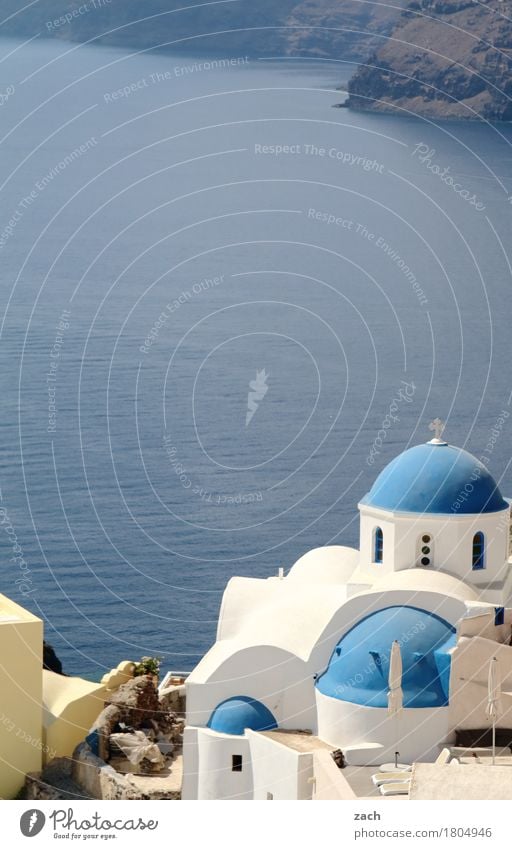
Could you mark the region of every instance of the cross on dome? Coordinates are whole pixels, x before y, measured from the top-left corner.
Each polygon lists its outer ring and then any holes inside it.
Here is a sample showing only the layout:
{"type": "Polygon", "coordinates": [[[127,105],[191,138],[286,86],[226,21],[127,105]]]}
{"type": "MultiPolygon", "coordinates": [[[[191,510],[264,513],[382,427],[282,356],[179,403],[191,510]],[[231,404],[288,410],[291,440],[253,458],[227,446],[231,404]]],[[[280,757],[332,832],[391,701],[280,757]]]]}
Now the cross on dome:
{"type": "Polygon", "coordinates": [[[441,438],[443,433],[445,429],[445,424],[438,416],[429,425],[429,430],[434,431],[434,438],[430,440],[430,444],[438,444],[445,445],[446,443],[441,438]]]}

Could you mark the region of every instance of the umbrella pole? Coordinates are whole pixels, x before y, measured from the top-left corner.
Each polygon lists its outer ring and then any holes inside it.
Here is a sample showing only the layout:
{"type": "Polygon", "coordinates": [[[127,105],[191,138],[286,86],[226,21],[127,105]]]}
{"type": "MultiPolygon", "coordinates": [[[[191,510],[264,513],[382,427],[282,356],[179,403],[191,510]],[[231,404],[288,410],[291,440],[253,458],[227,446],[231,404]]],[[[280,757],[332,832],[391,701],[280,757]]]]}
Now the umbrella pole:
{"type": "MultiPolygon", "coordinates": [[[[398,713],[395,713],[395,734],[396,748],[398,745],[398,738],[399,734],[398,727],[398,713]]],[[[395,750],[395,769],[398,770],[398,764],[399,752],[395,750]]]]}
{"type": "Polygon", "coordinates": [[[495,720],[493,720],[492,731],[492,764],[495,765],[496,743],[496,724],[495,720]]]}

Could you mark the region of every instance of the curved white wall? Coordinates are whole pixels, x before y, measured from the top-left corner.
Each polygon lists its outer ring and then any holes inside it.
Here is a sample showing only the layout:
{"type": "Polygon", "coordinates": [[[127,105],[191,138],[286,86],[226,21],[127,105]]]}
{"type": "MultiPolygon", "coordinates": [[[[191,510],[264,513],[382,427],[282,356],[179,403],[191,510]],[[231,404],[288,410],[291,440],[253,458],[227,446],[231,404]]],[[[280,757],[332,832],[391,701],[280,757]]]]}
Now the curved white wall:
{"type": "MultiPolygon", "coordinates": [[[[312,653],[308,666],[310,670],[318,674],[324,671],[337,643],[353,626],[372,613],[387,607],[409,605],[434,613],[455,627],[456,623],[466,613],[466,606],[463,600],[447,594],[445,590],[446,580],[441,575],[441,589],[437,589],[434,581],[431,589],[419,588],[414,581],[410,587],[404,586],[379,587],[352,597],[343,604],[328,623],[312,653]]],[[[397,632],[396,638],[401,641],[408,636],[397,632]]],[[[312,730],[317,734],[315,725],[312,730]]]]}
{"type": "Polygon", "coordinates": [[[385,708],[372,708],[347,702],[324,695],[317,690],[318,736],[323,740],[342,750],[356,745],[375,743],[383,746],[383,750],[362,752],[357,765],[375,765],[394,761],[395,750],[400,752],[400,761],[410,763],[418,760],[425,761],[433,761],[439,753],[441,744],[447,740],[450,732],[449,707],[403,709],[397,716],[390,716],[385,708]]]}
{"type": "Polygon", "coordinates": [[[272,713],[280,727],[291,729],[298,728],[311,728],[315,718],[314,679],[302,660],[273,646],[259,645],[238,649],[233,645],[233,654],[212,670],[204,682],[187,681],[187,724],[205,727],[215,707],[227,698],[238,695],[248,696],[262,702],[272,713]]]}

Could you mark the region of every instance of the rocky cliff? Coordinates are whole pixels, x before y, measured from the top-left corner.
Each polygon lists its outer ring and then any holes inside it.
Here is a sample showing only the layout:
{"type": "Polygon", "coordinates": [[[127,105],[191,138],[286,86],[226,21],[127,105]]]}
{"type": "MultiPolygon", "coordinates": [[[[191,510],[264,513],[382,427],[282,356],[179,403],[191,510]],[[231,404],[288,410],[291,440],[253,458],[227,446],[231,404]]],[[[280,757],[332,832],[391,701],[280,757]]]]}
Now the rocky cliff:
{"type": "Polygon", "coordinates": [[[418,115],[436,118],[464,118],[508,121],[512,119],[512,18],[506,13],[510,6],[501,0],[487,0],[481,3],[470,0],[413,0],[399,18],[396,26],[389,36],[350,80],[348,106],[357,109],[418,115]]]}
{"type": "Polygon", "coordinates": [[[84,0],[41,0],[34,4],[22,4],[17,0],[2,0],[0,35],[31,36],[38,33],[42,36],[83,42],[93,38],[98,43],[111,44],[126,47],[188,50],[199,54],[224,52],[232,55],[325,57],[358,62],[365,60],[375,45],[375,34],[389,32],[405,0],[397,0],[390,5],[364,0],[222,0],[200,3],[195,0],[84,0]]]}

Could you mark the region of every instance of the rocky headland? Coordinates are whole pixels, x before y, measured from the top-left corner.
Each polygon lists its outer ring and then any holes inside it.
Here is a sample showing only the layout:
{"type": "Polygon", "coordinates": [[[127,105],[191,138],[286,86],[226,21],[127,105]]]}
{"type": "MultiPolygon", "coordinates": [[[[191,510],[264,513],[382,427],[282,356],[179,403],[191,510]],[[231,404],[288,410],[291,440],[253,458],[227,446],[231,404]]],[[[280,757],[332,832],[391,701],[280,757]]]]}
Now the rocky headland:
{"type": "Polygon", "coordinates": [[[507,14],[506,4],[497,0],[488,0],[484,3],[464,0],[413,0],[400,16],[390,36],[382,39],[382,44],[356,72],[349,82],[349,97],[345,105],[358,110],[414,115],[437,119],[477,119],[491,121],[508,121],[512,119],[512,19],[507,14]]]}

